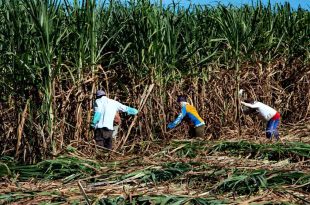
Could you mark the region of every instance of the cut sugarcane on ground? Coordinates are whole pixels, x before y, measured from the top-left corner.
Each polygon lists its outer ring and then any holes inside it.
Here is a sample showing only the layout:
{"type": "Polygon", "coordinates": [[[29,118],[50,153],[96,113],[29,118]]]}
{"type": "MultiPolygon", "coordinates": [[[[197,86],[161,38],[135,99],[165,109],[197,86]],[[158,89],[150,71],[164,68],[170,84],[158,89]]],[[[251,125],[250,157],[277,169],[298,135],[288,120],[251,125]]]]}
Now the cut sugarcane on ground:
{"type": "MultiPolygon", "coordinates": [[[[88,199],[92,204],[145,203],[172,204],[176,203],[205,204],[213,203],[222,204],[275,204],[284,204],[288,203],[304,204],[309,202],[310,184],[310,148],[309,144],[296,141],[288,141],[284,144],[280,143],[266,144],[249,138],[245,141],[230,138],[219,141],[193,140],[172,140],[165,143],[154,141],[147,152],[143,153],[142,157],[133,153],[123,156],[113,153],[104,153],[93,148],[92,152],[82,154],[80,148],[71,147],[62,155],[53,160],[47,160],[35,165],[17,165],[10,158],[2,159],[1,167],[5,166],[7,171],[2,171],[2,177],[0,201],[4,203],[20,204],[59,203],[73,204],[86,203],[86,200],[79,188],[78,181],[80,181],[88,199]]],[[[303,140],[309,140],[308,136],[303,140]]]]}

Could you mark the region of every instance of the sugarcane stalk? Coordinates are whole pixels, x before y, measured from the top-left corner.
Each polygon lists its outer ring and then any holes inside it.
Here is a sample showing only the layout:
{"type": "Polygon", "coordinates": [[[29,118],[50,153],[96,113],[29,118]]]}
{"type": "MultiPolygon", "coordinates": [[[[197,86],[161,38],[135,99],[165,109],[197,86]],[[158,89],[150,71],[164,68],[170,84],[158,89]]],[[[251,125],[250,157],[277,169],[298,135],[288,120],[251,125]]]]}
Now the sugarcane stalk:
{"type": "Polygon", "coordinates": [[[79,179],[78,184],[79,188],[83,196],[86,201],[87,205],[91,205],[91,203],[82,185],[81,184],[80,180],[79,179]]]}
{"type": "MultiPolygon", "coordinates": [[[[93,79],[95,77],[96,57],[97,42],[96,25],[96,11],[95,13],[96,1],[94,0],[87,0],[86,4],[86,8],[88,12],[89,18],[89,23],[90,27],[89,31],[90,41],[90,57],[91,71],[91,75],[93,79]]],[[[91,119],[91,115],[92,103],[89,103],[87,117],[87,121],[86,119],[87,127],[90,123],[91,119]]],[[[94,91],[95,93],[96,84],[95,80],[92,85],[91,92],[89,98],[90,102],[92,102],[94,91]]],[[[90,133],[88,129],[86,129],[86,138],[88,139],[90,138],[89,133],[90,133]]]]}
{"type": "MultiPolygon", "coordinates": [[[[140,105],[138,109],[139,113],[141,111],[147,100],[149,96],[153,89],[154,85],[155,84],[151,84],[148,88],[148,90],[144,98],[141,99],[140,105]]],[[[137,120],[138,116],[139,115],[136,115],[133,120],[131,124],[128,129],[127,133],[123,141],[121,148],[124,146],[128,138],[128,136],[129,136],[134,125],[136,120],[137,120]]]]}
{"type": "Polygon", "coordinates": [[[26,118],[29,104],[29,98],[26,102],[25,108],[24,109],[20,116],[20,119],[18,124],[17,133],[17,139],[16,150],[15,157],[17,157],[19,153],[19,148],[21,144],[22,134],[23,136],[23,130],[25,123],[26,118]]]}

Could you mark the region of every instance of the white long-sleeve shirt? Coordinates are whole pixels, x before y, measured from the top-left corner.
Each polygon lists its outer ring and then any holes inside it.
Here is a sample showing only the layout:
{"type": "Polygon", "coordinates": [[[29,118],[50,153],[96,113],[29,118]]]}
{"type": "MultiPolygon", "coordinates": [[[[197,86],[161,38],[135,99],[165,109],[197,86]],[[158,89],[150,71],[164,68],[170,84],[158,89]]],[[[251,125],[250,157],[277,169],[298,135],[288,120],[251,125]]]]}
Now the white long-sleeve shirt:
{"type": "Polygon", "coordinates": [[[242,104],[248,107],[255,109],[257,109],[260,115],[267,121],[268,121],[276,115],[277,111],[269,106],[263,103],[256,101],[253,104],[242,102],[242,104]]]}
{"type": "Polygon", "coordinates": [[[102,128],[104,127],[110,130],[113,130],[113,123],[116,112],[120,111],[123,112],[127,112],[128,108],[128,106],[126,106],[117,101],[110,99],[105,96],[95,100],[94,110],[95,112],[99,112],[101,114],[100,119],[97,125],[96,124],[96,128],[102,128]]]}

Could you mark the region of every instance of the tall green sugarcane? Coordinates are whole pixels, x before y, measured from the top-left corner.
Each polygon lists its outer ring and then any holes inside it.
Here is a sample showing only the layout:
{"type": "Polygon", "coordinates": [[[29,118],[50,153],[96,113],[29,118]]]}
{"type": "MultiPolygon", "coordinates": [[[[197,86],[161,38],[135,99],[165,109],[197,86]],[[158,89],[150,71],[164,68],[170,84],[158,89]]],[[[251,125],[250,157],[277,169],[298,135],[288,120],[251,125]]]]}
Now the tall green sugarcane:
{"type": "Polygon", "coordinates": [[[70,28],[70,36],[72,39],[68,39],[70,44],[72,40],[73,39],[74,39],[74,43],[69,46],[73,47],[72,59],[71,59],[75,65],[77,69],[77,81],[78,81],[82,80],[83,76],[83,66],[85,65],[87,56],[87,48],[88,46],[87,41],[88,37],[87,32],[87,24],[86,19],[87,13],[85,8],[81,5],[79,1],[75,0],[72,2],[67,1],[69,0],[65,0],[64,2],[66,6],[66,10],[68,14],[68,22],[72,24],[70,28]]]}
{"type": "MultiPolygon", "coordinates": [[[[42,126],[50,142],[55,142],[55,126],[62,122],[64,128],[60,131],[64,138],[63,142],[79,137],[81,132],[74,132],[78,124],[76,116],[87,116],[91,106],[82,106],[86,100],[80,94],[83,89],[82,85],[77,85],[85,78],[91,79],[85,73],[90,73],[96,79],[96,64],[100,64],[117,76],[110,79],[114,85],[118,85],[125,88],[130,87],[138,88],[143,78],[144,82],[157,81],[159,86],[156,95],[161,95],[160,105],[165,104],[166,89],[173,83],[181,91],[186,91],[183,82],[188,86],[195,86],[199,92],[208,93],[198,82],[220,77],[224,69],[234,69],[234,82],[238,86],[244,63],[254,67],[258,63],[271,65],[279,62],[286,67],[277,69],[276,75],[270,75],[270,80],[278,76],[275,82],[265,83],[268,87],[272,83],[277,83],[278,89],[305,85],[308,90],[307,77],[298,77],[306,74],[309,63],[309,45],[310,13],[302,9],[292,10],[288,4],[277,6],[273,8],[269,5],[265,6],[259,3],[255,7],[245,6],[239,8],[218,6],[214,7],[194,6],[183,8],[176,3],[166,7],[143,0],[125,2],[116,0],[106,4],[91,0],[77,1],[51,1],[2,0],[0,4],[0,50],[0,88],[5,94],[0,98],[8,99],[14,96],[15,106],[12,106],[17,117],[29,97],[30,98],[29,117],[26,122],[20,150],[26,150],[25,155],[36,145],[33,141],[40,143],[42,126]],[[52,100],[70,99],[70,105],[61,110],[52,100]],[[40,91],[39,100],[34,100],[32,89],[40,91]],[[290,86],[299,78],[304,82],[290,86]],[[59,64],[67,69],[58,72],[59,64]],[[80,111],[81,115],[71,115],[80,111]],[[77,100],[71,96],[77,96],[77,100]]],[[[222,113],[223,117],[217,122],[223,126],[234,126],[240,109],[236,108],[234,114],[229,116],[228,112],[222,113]]],[[[304,105],[310,101],[297,96],[287,100],[290,107],[304,105]],[[295,103],[295,98],[299,98],[299,103],[295,103]]],[[[6,130],[0,134],[0,138],[15,146],[14,137],[7,126],[6,130]]],[[[223,109],[231,109],[229,105],[239,99],[235,96],[234,100],[225,100],[226,108],[213,108],[210,112],[221,113],[223,109]]],[[[163,123],[147,120],[152,131],[163,130],[163,123]]],[[[138,95],[140,90],[120,89],[118,96],[126,96],[130,91],[138,95]]],[[[148,119],[158,114],[158,110],[151,110],[148,119]]],[[[86,86],[90,94],[93,94],[95,83],[91,86],[86,86]]],[[[261,66],[259,71],[263,73],[266,68],[261,66]]],[[[86,96],[88,104],[92,96],[86,96]]],[[[308,116],[306,108],[302,115],[308,116]]],[[[146,131],[141,127],[141,134],[146,131]]],[[[160,138],[162,133],[156,133],[160,138]]],[[[223,85],[222,90],[228,87],[223,85]]],[[[254,80],[260,80],[259,76],[254,80]]]]}
{"type": "Polygon", "coordinates": [[[53,135],[55,127],[54,126],[54,110],[53,106],[54,88],[54,79],[56,72],[56,66],[54,61],[55,50],[65,32],[59,29],[59,27],[57,31],[57,20],[60,20],[57,17],[57,13],[60,5],[60,1],[56,0],[46,0],[42,1],[30,0],[23,0],[23,2],[29,15],[30,15],[32,22],[31,22],[34,28],[38,34],[37,39],[36,46],[32,49],[36,49],[36,56],[39,60],[35,62],[41,67],[42,83],[42,89],[44,94],[42,107],[42,111],[46,123],[45,125],[49,140],[51,144],[52,154],[56,154],[57,147],[54,135],[53,135]]]}
{"type": "MultiPolygon", "coordinates": [[[[231,53],[230,56],[234,59],[235,71],[235,77],[237,85],[236,92],[236,105],[237,103],[236,110],[236,114],[237,114],[235,119],[238,120],[240,116],[239,107],[239,99],[238,95],[239,87],[239,58],[240,60],[239,54],[240,56],[239,49],[239,42],[240,38],[239,34],[239,29],[237,20],[237,11],[232,9],[230,10],[223,6],[221,6],[218,12],[218,17],[215,19],[217,22],[221,31],[222,31],[224,40],[225,40],[226,46],[231,53]]],[[[240,124],[239,122],[239,135],[240,133],[240,124]]]]}
{"type": "MultiPolygon", "coordinates": [[[[95,75],[95,69],[97,61],[96,57],[97,51],[97,33],[96,9],[96,1],[94,0],[87,0],[86,3],[86,9],[88,16],[87,20],[88,18],[89,27],[88,29],[90,41],[90,57],[91,73],[93,79],[95,75]]],[[[91,113],[90,111],[92,107],[92,105],[90,102],[89,107],[89,111],[87,115],[87,125],[90,124],[91,118],[91,113]]],[[[93,81],[91,92],[89,96],[89,100],[91,101],[92,100],[96,85],[93,81]]],[[[88,138],[88,128],[87,131],[86,137],[88,138]]]]}

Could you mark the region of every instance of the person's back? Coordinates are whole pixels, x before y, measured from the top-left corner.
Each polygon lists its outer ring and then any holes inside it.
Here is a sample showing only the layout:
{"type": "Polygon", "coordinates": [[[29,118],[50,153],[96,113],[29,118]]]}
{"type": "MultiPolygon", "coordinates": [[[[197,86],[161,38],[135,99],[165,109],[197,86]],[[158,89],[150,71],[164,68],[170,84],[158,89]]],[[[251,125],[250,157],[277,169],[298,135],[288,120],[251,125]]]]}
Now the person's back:
{"type": "Polygon", "coordinates": [[[118,116],[116,115],[118,111],[125,112],[130,115],[135,115],[139,112],[136,109],[122,104],[120,102],[107,98],[105,92],[101,90],[98,90],[96,94],[97,99],[95,100],[94,109],[94,115],[91,123],[91,127],[94,128],[94,134],[95,140],[97,144],[108,149],[112,149],[112,140],[114,128],[113,123],[116,116],[119,118],[118,121],[120,121],[120,118],[118,114],[118,116]]]}
{"type": "MultiPolygon", "coordinates": [[[[244,101],[246,102],[241,102],[241,104],[242,104],[253,110],[254,110],[258,111],[259,115],[263,117],[267,122],[266,129],[266,137],[271,140],[273,135],[278,141],[279,139],[279,135],[278,128],[280,121],[280,113],[271,107],[263,103],[256,101],[255,101],[252,99],[248,99],[244,101]]],[[[248,113],[252,113],[254,112],[250,112],[248,113]]]]}
{"type": "Polygon", "coordinates": [[[117,112],[120,111],[124,112],[127,110],[127,106],[123,105],[120,103],[114,100],[110,99],[105,96],[100,97],[102,98],[97,99],[95,103],[96,103],[95,108],[97,107],[97,110],[94,110],[101,113],[101,117],[97,125],[99,129],[105,127],[109,129],[109,130],[113,130],[113,122],[117,112]]]}
{"type": "Polygon", "coordinates": [[[190,134],[190,136],[203,137],[204,135],[205,122],[203,120],[199,115],[195,107],[186,102],[186,97],[184,96],[179,96],[177,100],[178,103],[180,103],[181,109],[181,113],[179,113],[178,117],[172,122],[168,124],[168,128],[171,129],[175,127],[181,122],[184,117],[188,117],[191,122],[192,122],[194,126],[190,128],[189,132],[190,134]]]}
{"type": "Polygon", "coordinates": [[[276,110],[269,106],[263,103],[256,101],[255,101],[253,105],[253,106],[257,108],[260,115],[267,121],[269,121],[277,112],[276,110]]]}
{"type": "Polygon", "coordinates": [[[188,103],[184,106],[184,107],[186,111],[186,115],[191,121],[194,125],[195,127],[200,125],[205,122],[204,121],[199,115],[196,108],[192,105],[188,103]]]}

